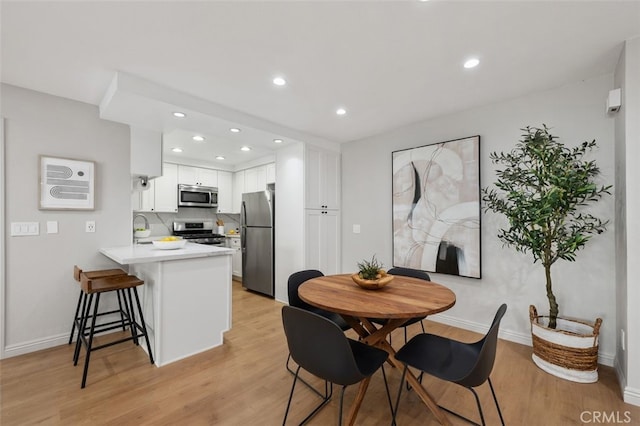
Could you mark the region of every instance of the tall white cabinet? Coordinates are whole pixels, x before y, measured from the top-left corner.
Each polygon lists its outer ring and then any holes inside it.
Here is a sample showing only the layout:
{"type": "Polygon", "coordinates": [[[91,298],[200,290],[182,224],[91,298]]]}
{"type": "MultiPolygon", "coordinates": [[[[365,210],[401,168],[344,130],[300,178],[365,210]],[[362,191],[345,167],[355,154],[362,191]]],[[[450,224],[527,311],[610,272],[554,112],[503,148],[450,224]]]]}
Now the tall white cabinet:
{"type": "Polygon", "coordinates": [[[305,152],[305,268],[310,269],[318,269],[326,275],[340,273],[340,268],[340,153],[326,151],[313,147],[306,147],[305,152]]]}

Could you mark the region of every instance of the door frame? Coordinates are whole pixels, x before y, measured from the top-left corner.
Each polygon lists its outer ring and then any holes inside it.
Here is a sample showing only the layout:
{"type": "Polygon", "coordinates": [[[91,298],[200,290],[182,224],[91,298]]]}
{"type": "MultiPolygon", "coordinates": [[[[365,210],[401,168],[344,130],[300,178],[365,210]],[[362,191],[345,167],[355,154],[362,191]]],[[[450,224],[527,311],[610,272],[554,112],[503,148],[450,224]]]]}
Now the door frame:
{"type": "Polygon", "coordinates": [[[0,325],[0,359],[5,358],[5,329],[6,325],[5,308],[6,294],[5,290],[6,286],[5,243],[5,181],[5,146],[4,117],[0,116],[0,325]]]}

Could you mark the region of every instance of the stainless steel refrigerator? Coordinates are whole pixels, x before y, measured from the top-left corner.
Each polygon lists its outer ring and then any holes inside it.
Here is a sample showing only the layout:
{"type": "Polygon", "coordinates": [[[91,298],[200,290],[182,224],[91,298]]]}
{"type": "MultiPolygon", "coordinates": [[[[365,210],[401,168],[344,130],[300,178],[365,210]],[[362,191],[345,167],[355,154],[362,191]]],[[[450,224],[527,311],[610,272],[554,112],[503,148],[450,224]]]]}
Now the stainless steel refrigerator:
{"type": "Polygon", "coordinates": [[[241,241],[242,263],[242,282],[244,287],[250,290],[274,297],[275,293],[274,249],[275,201],[275,190],[268,189],[264,191],[243,194],[241,209],[241,241]]]}

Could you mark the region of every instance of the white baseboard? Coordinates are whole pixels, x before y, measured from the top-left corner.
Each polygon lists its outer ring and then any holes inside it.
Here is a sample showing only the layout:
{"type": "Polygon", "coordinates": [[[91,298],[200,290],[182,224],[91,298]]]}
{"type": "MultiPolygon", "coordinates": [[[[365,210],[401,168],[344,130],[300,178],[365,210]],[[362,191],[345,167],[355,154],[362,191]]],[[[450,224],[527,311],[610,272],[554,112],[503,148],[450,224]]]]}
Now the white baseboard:
{"type": "Polygon", "coordinates": [[[623,393],[623,398],[624,402],[635,406],[640,406],[640,389],[636,389],[626,386],[623,393]]]}
{"type": "Polygon", "coordinates": [[[627,382],[625,374],[620,364],[618,359],[616,357],[615,364],[615,370],[617,378],[619,382],[624,402],[636,406],[640,406],[640,389],[635,389],[627,386],[627,382]]]}
{"type": "Polygon", "coordinates": [[[5,346],[3,354],[4,358],[8,358],[25,354],[65,344],[68,344],[69,333],[48,337],[43,339],[35,340],[18,344],[5,346]]]}
{"type": "MultiPolygon", "coordinates": [[[[487,333],[489,324],[483,324],[467,320],[457,318],[443,314],[439,314],[428,317],[429,320],[483,334],[487,333]]],[[[532,342],[530,333],[523,333],[507,329],[501,328],[499,332],[499,337],[505,340],[528,346],[532,346],[532,342]]],[[[612,367],[614,366],[615,355],[599,352],[598,357],[599,364],[612,367]]]]}

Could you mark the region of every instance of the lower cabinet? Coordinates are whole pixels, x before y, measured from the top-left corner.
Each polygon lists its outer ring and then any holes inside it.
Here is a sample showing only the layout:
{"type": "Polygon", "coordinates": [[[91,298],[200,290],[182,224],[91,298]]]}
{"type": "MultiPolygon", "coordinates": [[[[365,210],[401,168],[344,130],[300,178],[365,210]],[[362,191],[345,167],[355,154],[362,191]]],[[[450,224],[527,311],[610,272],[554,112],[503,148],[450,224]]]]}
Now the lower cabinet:
{"type": "Polygon", "coordinates": [[[318,269],[326,275],[340,273],[340,252],[339,229],[339,210],[305,209],[305,239],[306,243],[305,258],[305,269],[318,269]]]}
{"type": "Polygon", "coordinates": [[[228,237],[227,242],[228,247],[234,250],[232,257],[232,276],[242,277],[242,257],[241,246],[239,237],[228,237]]]}

